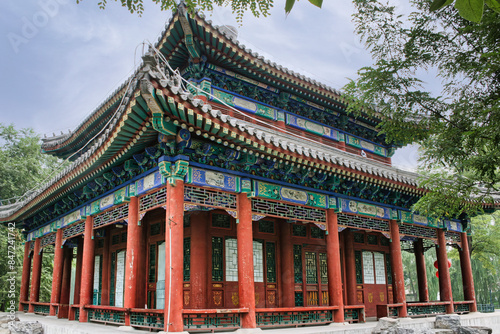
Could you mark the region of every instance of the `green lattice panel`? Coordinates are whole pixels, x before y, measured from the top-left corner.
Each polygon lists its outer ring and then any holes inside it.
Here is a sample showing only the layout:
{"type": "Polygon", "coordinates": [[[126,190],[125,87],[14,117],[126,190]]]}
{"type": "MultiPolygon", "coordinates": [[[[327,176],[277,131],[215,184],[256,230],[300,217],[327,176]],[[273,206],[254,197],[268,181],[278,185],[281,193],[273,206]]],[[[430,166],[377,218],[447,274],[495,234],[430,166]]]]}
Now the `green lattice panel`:
{"type": "Polygon", "coordinates": [[[378,237],[376,235],[368,234],[367,235],[367,243],[371,245],[378,245],[378,237]]]}
{"type": "Polygon", "coordinates": [[[390,240],[384,236],[382,236],[380,240],[382,246],[386,246],[386,247],[390,246],[390,240]]]}
{"type": "Polygon", "coordinates": [[[409,316],[421,316],[437,314],[442,314],[446,313],[446,310],[445,305],[414,305],[408,304],[407,307],[407,311],[409,316]]]}
{"type": "Polygon", "coordinates": [[[353,233],[354,242],[359,243],[364,243],[365,241],[364,234],[362,233],[353,233]]]}
{"type": "Polygon", "coordinates": [[[24,312],[28,312],[29,308],[29,304],[23,304],[23,310],[24,312]]]}
{"type": "Polygon", "coordinates": [[[100,249],[98,248],[103,248],[104,244],[104,239],[101,238],[97,240],[97,248],[100,249]]]}
{"type": "Polygon", "coordinates": [[[212,227],[221,228],[231,229],[231,218],[229,215],[219,214],[212,214],[212,227]]]}
{"type": "Polygon", "coordinates": [[[116,252],[112,252],[111,257],[111,264],[110,283],[110,305],[113,306],[115,305],[115,276],[116,256],[116,252]]]}
{"type": "Polygon", "coordinates": [[[366,217],[356,216],[339,213],[337,216],[339,225],[370,230],[381,231],[389,232],[389,222],[385,220],[380,220],[366,217]]]}
{"type": "Polygon", "coordinates": [[[314,252],[307,252],[306,250],[305,254],[306,268],[306,283],[309,284],[317,284],[318,282],[317,269],[317,264],[316,253],[314,252]]]}
{"type": "Polygon", "coordinates": [[[304,296],[303,292],[295,292],[295,307],[304,306],[304,296]]]}
{"type": "Polygon", "coordinates": [[[454,312],[457,313],[467,313],[471,310],[469,308],[470,304],[454,304],[454,312]]]}
{"type": "Polygon", "coordinates": [[[306,225],[293,224],[292,227],[292,235],[295,236],[302,237],[306,237],[307,235],[307,229],[306,225]]]}
{"type": "Polygon", "coordinates": [[[309,311],[286,311],[264,312],[257,312],[256,317],[257,327],[269,327],[288,326],[292,326],[314,324],[321,324],[333,322],[333,314],[332,310],[313,310],[309,311]]]}
{"type": "Polygon", "coordinates": [[[160,223],[154,223],[156,224],[151,224],[150,229],[150,234],[151,236],[160,235],[161,233],[161,228],[162,224],[160,223]]]}
{"type": "Polygon", "coordinates": [[[212,281],[219,281],[217,282],[223,281],[223,237],[212,237],[212,281]]]}
{"type": "Polygon", "coordinates": [[[110,210],[95,216],[93,225],[94,229],[120,221],[122,221],[128,218],[128,203],[114,208],[110,210]]]}
{"type": "Polygon", "coordinates": [[[111,244],[114,245],[116,245],[120,243],[120,235],[118,234],[116,234],[112,236],[111,244]]]}
{"type": "Polygon", "coordinates": [[[265,246],[266,248],[266,264],[267,282],[270,283],[276,283],[277,278],[276,267],[276,258],[275,243],[271,242],[266,242],[265,246]]]}
{"type": "Polygon", "coordinates": [[[355,309],[345,309],[344,312],[344,319],[347,321],[359,321],[359,311],[355,309]]]}
{"type": "Polygon", "coordinates": [[[326,210],[295,205],[285,203],[275,202],[266,199],[254,198],[252,200],[252,212],[275,217],[286,218],[304,221],[317,222],[326,223],[326,210]]]}
{"type": "Polygon", "coordinates": [[[80,310],[81,309],[77,308],[75,310],[75,320],[78,321],[80,320],[80,310]]]}
{"type": "Polygon", "coordinates": [[[311,225],[311,237],[313,238],[320,239],[324,239],[325,237],[325,231],[317,227],[318,226],[311,225]]]}
{"type": "Polygon", "coordinates": [[[239,328],[241,322],[239,313],[213,313],[209,314],[184,314],[184,325],[185,329],[189,330],[202,329],[230,329],[239,328]]]}
{"type": "Polygon", "coordinates": [[[184,238],[184,244],[183,248],[184,252],[183,267],[183,280],[186,281],[190,281],[190,262],[191,242],[191,238],[184,238]]]}
{"type": "Polygon", "coordinates": [[[356,282],[357,284],[361,284],[363,283],[362,266],[362,255],[361,251],[355,251],[355,260],[356,278],[356,282]]]}
{"type": "Polygon", "coordinates": [[[258,224],[258,228],[259,232],[264,233],[269,233],[274,234],[274,223],[273,221],[269,221],[261,220],[258,224]]]}
{"type": "Polygon", "coordinates": [[[142,212],[147,211],[160,206],[164,205],[166,202],[167,194],[166,187],[164,187],[152,193],[146,195],[140,198],[139,205],[139,211],[142,212]]]}
{"type": "Polygon", "coordinates": [[[327,254],[325,253],[319,253],[320,271],[321,280],[321,284],[327,284],[328,282],[327,262],[327,254]]]}
{"type": "Polygon", "coordinates": [[[154,313],[150,312],[143,313],[135,312],[130,312],[130,323],[132,327],[136,327],[152,329],[158,329],[163,330],[164,326],[164,318],[163,314],[154,313]]]}
{"type": "Polygon", "coordinates": [[[482,313],[490,313],[495,312],[495,309],[493,304],[477,304],[478,311],[482,313]]]}
{"type": "Polygon", "coordinates": [[[121,234],[121,243],[126,243],[127,241],[127,232],[125,232],[121,234]]]}
{"type": "Polygon", "coordinates": [[[391,263],[390,254],[386,253],[388,254],[385,254],[386,262],[387,281],[387,284],[392,284],[392,268],[391,263]]]}
{"type": "Polygon", "coordinates": [[[117,311],[104,309],[99,309],[97,310],[89,310],[88,315],[88,320],[92,322],[97,322],[114,324],[125,325],[125,312],[121,311],[117,311]]]}
{"type": "Polygon", "coordinates": [[[297,283],[303,283],[303,278],[302,257],[302,246],[300,245],[293,245],[294,268],[294,282],[297,283]]]}
{"type": "Polygon", "coordinates": [[[50,313],[50,306],[48,305],[34,305],[34,313],[38,314],[49,315],[50,313]]]}
{"type": "Polygon", "coordinates": [[[149,259],[148,278],[148,283],[152,283],[156,282],[156,244],[151,244],[149,247],[149,259]]]}

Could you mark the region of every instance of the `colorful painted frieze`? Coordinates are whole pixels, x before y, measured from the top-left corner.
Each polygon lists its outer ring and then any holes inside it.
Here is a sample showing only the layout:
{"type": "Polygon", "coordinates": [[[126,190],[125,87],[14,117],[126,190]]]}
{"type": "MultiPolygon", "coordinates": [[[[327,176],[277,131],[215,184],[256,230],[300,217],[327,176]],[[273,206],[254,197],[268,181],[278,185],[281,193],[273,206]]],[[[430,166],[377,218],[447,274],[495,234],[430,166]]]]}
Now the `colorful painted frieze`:
{"type": "Polygon", "coordinates": [[[463,228],[461,223],[456,221],[445,220],[444,222],[444,226],[445,226],[447,230],[457,232],[463,232],[463,228]]]}
{"type": "Polygon", "coordinates": [[[339,131],[329,127],[313,121],[308,120],[307,118],[303,118],[298,116],[286,113],[286,124],[299,129],[315,134],[337,141],[339,141],[339,131]]]}
{"type": "Polygon", "coordinates": [[[129,192],[129,196],[135,196],[143,194],[147,192],[152,189],[162,186],[165,182],[164,178],[160,172],[156,171],[142,178],[135,182],[135,188],[132,195],[130,190],[129,192]]]}
{"type": "Polygon", "coordinates": [[[419,225],[433,227],[441,227],[444,225],[437,220],[437,219],[416,214],[406,211],[404,211],[398,210],[398,218],[401,222],[419,225]]]}
{"type": "Polygon", "coordinates": [[[220,73],[240,80],[245,82],[276,93],[279,91],[275,88],[267,85],[263,83],[244,76],[217,66],[209,63],[208,67],[209,69],[220,73]]]}
{"type": "MultiPolygon", "coordinates": [[[[223,173],[203,169],[194,167],[190,167],[186,176],[186,182],[193,185],[210,187],[232,192],[241,192],[241,183],[239,177],[223,173]]],[[[248,184],[249,180],[245,180],[245,187],[248,192],[248,184]]]]}
{"type": "Polygon", "coordinates": [[[253,196],[282,201],[298,204],[328,209],[328,200],[326,195],[281,186],[254,180],[254,187],[253,196]]]}
{"type": "Polygon", "coordinates": [[[348,145],[367,151],[384,157],[387,157],[387,149],[383,147],[367,141],[363,140],[359,138],[348,135],[345,135],[345,140],[348,145]]]}
{"type": "Polygon", "coordinates": [[[212,88],[212,95],[214,96],[214,100],[228,105],[251,113],[269,119],[273,120],[277,120],[278,116],[278,110],[250,100],[240,96],[236,96],[230,93],[218,89],[212,88]]]}
{"type": "Polygon", "coordinates": [[[350,213],[364,215],[384,219],[388,219],[386,220],[392,219],[392,209],[384,207],[366,203],[342,198],[338,198],[339,204],[338,205],[340,212],[350,213]]]}
{"type": "Polygon", "coordinates": [[[130,187],[126,186],[114,192],[91,203],[90,206],[90,210],[89,214],[92,215],[96,214],[114,206],[121,204],[130,200],[129,189],[130,187]]]}

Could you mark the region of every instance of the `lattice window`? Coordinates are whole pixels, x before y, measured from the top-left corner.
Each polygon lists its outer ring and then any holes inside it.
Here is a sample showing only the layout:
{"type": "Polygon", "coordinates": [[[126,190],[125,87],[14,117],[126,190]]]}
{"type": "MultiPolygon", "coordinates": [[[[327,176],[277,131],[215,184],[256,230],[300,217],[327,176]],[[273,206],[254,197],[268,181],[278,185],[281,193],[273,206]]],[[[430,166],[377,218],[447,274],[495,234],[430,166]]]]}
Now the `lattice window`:
{"type": "Polygon", "coordinates": [[[355,259],[356,279],[356,283],[359,284],[363,284],[362,262],[362,253],[363,252],[355,250],[355,259]]]}
{"type": "Polygon", "coordinates": [[[94,229],[107,225],[120,221],[122,221],[128,218],[128,203],[114,208],[110,210],[95,216],[93,225],[94,229]]]}
{"type": "Polygon", "coordinates": [[[321,284],[327,284],[328,282],[327,260],[327,254],[325,253],[319,253],[320,269],[321,284]]]}
{"type": "Polygon", "coordinates": [[[202,188],[190,186],[184,186],[184,198],[185,202],[187,202],[209,207],[223,208],[228,209],[237,209],[237,198],[235,194],[227,193],[205,188],[202,188]]]}
{"type": "Polygon", "coordinates": [[[120,235],[118,234],[116,234],[112,236],[112,245],[116,245],[120,243],[120,235]]]}
{"type": "Polygon", "coordinates": [[[309,284],[317,284],[318,282],[317,269],[317,264],[316,253],[314,252],[305,252],[306,270],[306,283],[309,284]]]}
{"type": "Polygon", "coordinates": [[[42,237],[41,236],[40,247],[43,248],[46,246],[53,244],[55,244],[56,236],[56,232],[49,234],[42,237]]]}
{"type": "Polygon", "coordinates": [[[112,252],[111,257],[111,261],[110,280],[110,305],[113,306],[115,305],[115,276],[116,256],[116,252],[112,252]]]}
{"type": "Polygon", "coordinates": [[[354,242],[359,243],[364,243],[365,241],[364,234],[362,233],[353,233],[353,236],[354,242]]]}
{"type": "Polygon", "coordinates": [[[390,246],[390,240],[384,236],[381,236],[381,237],[380,241],[382,246],[388,246],[386,247],[390,246]]]}
{"type": "Polygon", "coordinates": [[[401,224],[399,228],[399,230],[400,234],[401,234],[418,237],[421,238],[429,238],[436,239],[437,237],[437,232],[436,228],[432,228],[419,226],[408,224],[401,224]]]}
{"type": "Polygon", "coordinates": [[[445,239],[450,242],[460,244],[461,242],[461,238],[460,233],[450,231],[446,231],[445,234],[445,239]]]}
{"type": "Polygon", "coordinates": [[[293,249],[294,267],[294,282],[297,283],[303,283],[302,272],[303,274],[302,263],[302,246],[300,245],[293,245],[293,249]]]}
{"type": "Polygon", "coordinates": [[[350,215],[340,213],[337,216],[339,225],[352,227],[371,230],[380,231],[389,231],[389,222],[384,220],[372,219],[372,218],[350,215]]]}
{"type": "Polygon", "coordinates": [[[306,237],[307,235],[307,228],[305,225],[293,224],[292,227],[292,235],[295,236],[302,237],[306,237]]]}
{"type": "Polygon", "coordinates": [[[303,292],[295,292],[295,305],[296,307],[300,306],[304,306],[304,303],[303,292]]]}
{"type": "Polygon", "coordinates": [[[388,254],[385,254],[386,263],[387,277],[387,284],[392,284],[392,270],[391,263],[390,254],[386,253],[388,254]]]}
{"type": "Polygon", "coordinates": [[[231,281],[235,282],[238,281],[238,265],[237,244],[237,240],[233,238],[227,238],[225,241],[225,274],[226,281],[231,281]]]}
{"type": "Polygon", "coordinates": [[[311,225],[311,237],[313,238],[320,239],[324,239],[325,237],[325,231],[324,231],[316,226],[315,225],[311,225]]]}
{"type": "Polygon", "coordinates": [[[367,243],[371,245],[378,245],[378,237],[375,235],[368,234],[367,237],[367,243]]]}
{"type": "Polygon", "coordinates": [[[258,224],[258,231],[262,233],[267,233],[274,234],[274,223],[273,221],[269,221],[261,220],[258,224]]]}
{"type": "Polygon", "coordinates": [[[223,281],[223,237],[212,237],[212,281],[223,281]]]}
{"type": "Polygon", "coordinates": [[[212,214],[212,227],[230,229],[231,227],[231,218],[229,215],[219,214],[212,214]]]}
{"type": "Polygon", "coordinates": [[[190,262],[191,242],[191,238],[184,238],[184,244],[183,248],[184,252],[183,267],[183,280],[186,281],[190,281],[190,266],[191,260],[190,262]]]}
{"type": "Polygon", "coordinates": [[[150,235],[153,236],[161,234],[161,223],[150,224],[150,235]]]}
{"type": "Polygon", "coordinates": [[[97,240],[97,248],[100,249],[98,248],[103,248],[104,244],[104,239],[101,238],[97,240]]]}
{"type": "Polygon", "coordinates": [[[78,223],[69,226],[63,229],[63,240],[79,235],[84,233],[85,229],[85,221],[78,223]]]}
{"type": "Polygon", "coordinates": [[[121,242],[123,243],[127,242],[127,232],[123,232],[121,235],[121,242]]]}
{"type": "Polygon", "coordinates": [[[254,273],[254,282],[264,282],[264,273],[263,252],[264,254],[263,247],[263,242],[254,240],[253,243],[253,251],[254,273]]]}
{"type": "Polygon", "coordinates": [[[152,283],[156,282],[156,244],[151,244],[149,247],[149,259],[148,278],[148,283],[152,283]]]}
{"type": "Polygon", "coordinates": [[[277,278],[276,267],[276,258],[275,243],[271,242],[266,242],[266,264],[267,282],[270,283],[276,283],[277,278]]]}
{"type": "Polygon", "coordinates": [[[142,212],[154,209],[163,205],[166,203],[167,196],[167,192],[166,187],[163,187],[154,192],[148,194],[144,196],[139,199],[139,211],[142,212]]]}
{"type": "Polygon", "coordinates": [[[186,228],[190,227],[191,226],[190,223],[191,225],[190,215],[184,214],[183,219],[183,227],[186,228]]]}
{"type": "Polygon", "coordinates": [[[285,203],[280,203],[258,198],[254,198],[252,201],[252,212],[275,217],[286,218],[296,220],[314,222],[321,222],[326,223],[326,210],[293,205],[285,203]]]}

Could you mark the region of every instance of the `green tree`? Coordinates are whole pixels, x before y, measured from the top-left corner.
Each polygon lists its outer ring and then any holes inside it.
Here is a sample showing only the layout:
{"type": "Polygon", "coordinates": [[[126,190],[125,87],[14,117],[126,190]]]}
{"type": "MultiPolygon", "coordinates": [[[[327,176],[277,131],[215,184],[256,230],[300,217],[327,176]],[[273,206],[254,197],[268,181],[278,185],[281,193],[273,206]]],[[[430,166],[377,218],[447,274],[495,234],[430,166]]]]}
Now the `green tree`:
{"type": "Polygon", "coordinates": [[[483,20],[478,25],[462,18],[450,7],[431,13],[427,11],[428,1],[412,1],[415,10],[406,17],[398,13],[395,7],[377,0],[354,0],[357,10],[354,17],[357,32],[370,50],[374,64],[358,71],[358,78],[349,82],[345,87],[345,92],[350,98],[350,109],[354,114],[365,113],[382,119],[380,127],[389,140],[403,145],[414,143],[421,144],[422,168],[426,175],[420,184],[431,191],[417,203],[416,208],[423,214],[442,216],[452,216],[477,210],[481,202],[488,201],[499,194],[500,174],[500,65],[500,21],[497,13],[489,9],[485,10],[483,20]],[[432,86],[426,82],[433,79],[432,86]]]}
{"type": "MultiPolygon", "coordinates": [[[[15,202],[17,197],[21,197],[32,189],[58,169],[59,161],[55,158],[41,153],[40,146],[40,137],[31,129],[24,129],[18,130],[12,125],[7,126],[0,123],[0,200],[3,205],[15,202]]],[[[24,253],[24,248],[22,244],[24,240],[22,233],[17,229],[9,236],[9,231],[5,225],[0,224],[0,254],[8,254],[8,246],[9,238],[13,238],[16,240],[16,282],[16,307],[19,299],[19,291],[24,253]]],[[[46,251],[43,258],[40,301],[50,301],[50,296],[52,276],[53,256],[50,251],[46,251]]],[[[0,310],[4,311],[8,301],[12,298],[8,296],[10,287],[6,278],[11,278],[8,257],[2,256],[0,260],[0,310]]]]}

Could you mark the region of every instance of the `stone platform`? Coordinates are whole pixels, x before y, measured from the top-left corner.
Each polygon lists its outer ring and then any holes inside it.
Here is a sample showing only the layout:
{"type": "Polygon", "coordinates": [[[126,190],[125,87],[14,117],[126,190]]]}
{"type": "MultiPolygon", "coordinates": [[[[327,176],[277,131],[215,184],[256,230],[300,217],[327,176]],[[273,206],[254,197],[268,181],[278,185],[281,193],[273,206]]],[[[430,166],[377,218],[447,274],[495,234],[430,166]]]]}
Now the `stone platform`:
{"type": "MultiPolygon", "coordinates": [[[[137,330],[130,328],[121,328],[114,326],[108,326],[92,323],[81,323],[74,321],[18,312],[17,315],[21,321],[37,321],[41,323],[45,334],[121,334],[128,331],[132,331],[138,333],[148,333],[148,331],[137,330]]],[[[319,326],[313,326],[294,328],[288,328],[257,330],[239,330],[235,333],[248,333],[258,332],[262,334],[328,334],[332,333],[337,334],[371,334],[377,325],[378,321],[370,321],[360,324],[334,324],[319,326]]],[[[494,333],[500,333],[500,310],[493,313],[473,313],[459,316],[462,326],[482,326],[492,328],[494,333]]],[[[413,319],[409,318],[399,320],[401,327],[405,328],[422,330],[427,329],[432,330],[434,326],[435,317],[413,319]]],[[[236,332],[224,332],[227,333],[234,333],[236,332]]]]}

